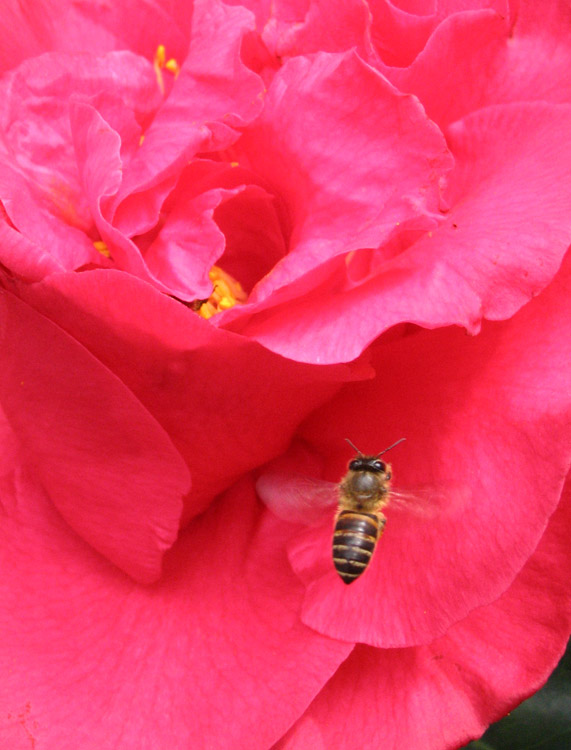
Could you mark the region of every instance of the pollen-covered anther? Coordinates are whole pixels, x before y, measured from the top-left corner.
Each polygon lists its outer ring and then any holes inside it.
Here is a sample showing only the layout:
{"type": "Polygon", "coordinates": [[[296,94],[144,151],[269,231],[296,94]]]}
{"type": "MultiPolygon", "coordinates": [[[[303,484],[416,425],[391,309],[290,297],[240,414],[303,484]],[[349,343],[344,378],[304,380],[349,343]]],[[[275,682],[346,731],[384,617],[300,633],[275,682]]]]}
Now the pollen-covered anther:
{"type": "Polygon", "coordinates": [[[155,56],[155,62],[154,60],[156,66],[162,69],[164,66],[166,57],[166,53],[165,46],[161,44],[159,44],[156,51],[155,56]]]}
{"type": "Polygon", "coordinates": [[[165,64],[164,66],[166,70],[173,74],[175,78],[179,75],[180,71],[180,67],[178,63],[174,58],[170,58],[165,64]]]}
{"type": "Polygon", "coordinates": [[[211,303],[207,301],[201,305],[198,311],[199,315],[205,319],[209,319],[216,313],[216,309],[214,307],[211,303]]]}
{"type": "Polygon", "coordinates": [[[111,258],[111,254],[105,242],[101,240],[93,241],[94,248],[102,255],[107,258],[111,258]]]}
{"type": "Polygon", "coordinates": [[[247,296],[239,282],[226,272],[214,265],[209,272],[209,277],[213,285],[213,289],[209,298],[201,303],[197,311],[201,317],[208,319],[215,314],[231,308],[238,304],[242,304],[247,300],[247,296]]]}
{"type": "Polygon", "coordinates": [[[159,44],[155,53],[153,65],[157,79],[157,83],[162,94],[165,94],[165,88],[163,74],[163,70],[166,70],[176,78],[180,72],[180,67],[176,59],[172,58],[166,59],[166,50],[164,45],[159,44]]]}

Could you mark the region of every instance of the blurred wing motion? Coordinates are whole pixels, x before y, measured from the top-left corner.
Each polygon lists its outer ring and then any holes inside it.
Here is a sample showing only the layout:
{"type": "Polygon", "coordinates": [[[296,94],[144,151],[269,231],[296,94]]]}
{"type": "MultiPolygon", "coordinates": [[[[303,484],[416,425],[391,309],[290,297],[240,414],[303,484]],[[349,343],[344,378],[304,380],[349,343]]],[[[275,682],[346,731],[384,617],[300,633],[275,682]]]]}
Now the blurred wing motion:
{"type": "MultiPolygon", "coordinates": [[[[294,475],[290,473],[270,472],[259,477],[256,486],[259,497],[274,514],[285,521],[312,526],[321,522],[337,509],[339,502],[339,484],[300,475],[294,475]]],[[[452,515],[466,506],[472,495],[471,489],[465,484],[447,482],[445,486],[429,484],[405,489],[391,487],[389,491],[389,502],[383,509],[389,519],[392,512],[401,512],[412,515],[419,519],[429,520],[444,515],[452,515]]]]}
{"type": "Polygon", "coordinates": [[[338,484],[301,475],[296,475],[289,473],[269,472],[260,476],[256,484],[257,493],[266,506],[278,517],[292,523],[300,523],[311,526],[321,522],[336,509],[339,501],[339,488],[338,484]]]}
{"type": "Polygon", "coordinates": [[[473,494],[467,485],[460,483],[453,483],[447,482],[445,486],[428,484],[404,489],[391,487],[389,491],[389,501],[386,507],[386,512],[395,511],[408,513],[420,518],[432,519],[444,515],[452,515],[467,504],[473,494]]]}

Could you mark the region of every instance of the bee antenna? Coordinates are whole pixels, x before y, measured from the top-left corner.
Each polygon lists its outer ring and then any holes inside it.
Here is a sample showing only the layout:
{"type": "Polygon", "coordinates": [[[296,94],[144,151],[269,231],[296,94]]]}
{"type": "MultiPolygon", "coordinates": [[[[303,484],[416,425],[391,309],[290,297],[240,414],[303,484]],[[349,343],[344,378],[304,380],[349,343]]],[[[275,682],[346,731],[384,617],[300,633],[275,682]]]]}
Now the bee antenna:
{"type": "Polygon", "coordinates": [[[349,444],[355,451],[359,456],[363,456],[362,452],[347,438],[345,438],[346,442],[350,443],[349,444]]]}
{"type": "Polygon", "coordinates": [[[376,455],[375,458],[379,458],[382,455],[396,446],[407,439],[404,437],[398,440],[387,448],[386,448],[376,455]]]}

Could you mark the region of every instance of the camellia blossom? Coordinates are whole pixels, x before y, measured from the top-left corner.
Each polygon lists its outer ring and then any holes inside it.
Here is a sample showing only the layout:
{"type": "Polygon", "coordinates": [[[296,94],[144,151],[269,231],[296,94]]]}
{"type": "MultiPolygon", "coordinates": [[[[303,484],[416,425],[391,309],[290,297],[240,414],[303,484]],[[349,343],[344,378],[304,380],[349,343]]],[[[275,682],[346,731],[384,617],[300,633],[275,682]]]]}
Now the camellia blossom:
{"type": "Polygon", "coordinates": [[[0,748],[14,750],[204,748],[252,750],[447,749],[459,748],[541,686],[557,663],[570,634],[571,428],[571,257],[571,12],[565,0],[331,1],[199,0],[175,3],[43,0],[29,5],[5,1],[0,18],[5,42],[0,53],[0,510],[0,748]],[[335,498],[324,501],[318,487],[339,481],[353,455],[347,437],[365,454],[375,453],[406,436],[390,453],[395,487],[426,490],[421,515],[388,505],[386,528],[365,574],[347,587],[330,559],[335,498]]]}

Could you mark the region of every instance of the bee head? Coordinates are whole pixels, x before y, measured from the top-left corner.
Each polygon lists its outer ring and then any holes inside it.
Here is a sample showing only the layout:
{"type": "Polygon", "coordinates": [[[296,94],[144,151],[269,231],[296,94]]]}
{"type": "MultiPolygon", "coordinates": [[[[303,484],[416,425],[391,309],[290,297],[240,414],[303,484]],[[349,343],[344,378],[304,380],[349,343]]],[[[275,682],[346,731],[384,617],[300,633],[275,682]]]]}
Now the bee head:
{"type": "Polygon", "coordinates": [[[349,469],[353,471],[365,471],[379,473],[384,473],[386,470],[386,463],[375,457],[365,456],[361,456],[350,461],[349,465],[349,469]]]}
{"type": "Polygon", "coordinates": [[[390,466],[379,459],[380,456],[393,448],[397,445],[405,440],[405,438],[401,438],[390,446],[374,456],[364,456],[349,439],[345,439],[357,453],[357,457],[349,462],[349,470],[357,472],[370,472],[374,473],[385,474],[385,479],[391,479],[391,473],[390,466]]]}

